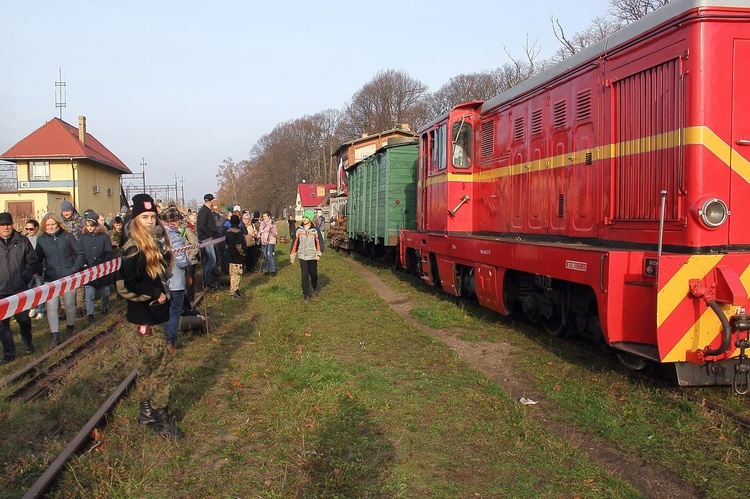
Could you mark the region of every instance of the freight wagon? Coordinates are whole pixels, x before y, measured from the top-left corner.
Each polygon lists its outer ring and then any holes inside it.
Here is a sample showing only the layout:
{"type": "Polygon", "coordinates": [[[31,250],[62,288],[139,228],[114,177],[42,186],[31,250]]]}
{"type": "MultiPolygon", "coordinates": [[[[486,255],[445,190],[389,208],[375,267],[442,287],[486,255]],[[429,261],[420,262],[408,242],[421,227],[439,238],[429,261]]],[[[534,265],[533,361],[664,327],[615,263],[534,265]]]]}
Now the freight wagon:
{"type": "Polygon", "coordinates": [[[348,169],[348,199],[346,207],[347,218],[339,223],[346,226],[346,240],[328,239],[335,246],[351,250],[374,257],[384,257],[395,261],[400,229],[416,229],[416,176],[417,144],[416,139],[402,138],[393,138],[373,154],[353,165],[348,169]]]}

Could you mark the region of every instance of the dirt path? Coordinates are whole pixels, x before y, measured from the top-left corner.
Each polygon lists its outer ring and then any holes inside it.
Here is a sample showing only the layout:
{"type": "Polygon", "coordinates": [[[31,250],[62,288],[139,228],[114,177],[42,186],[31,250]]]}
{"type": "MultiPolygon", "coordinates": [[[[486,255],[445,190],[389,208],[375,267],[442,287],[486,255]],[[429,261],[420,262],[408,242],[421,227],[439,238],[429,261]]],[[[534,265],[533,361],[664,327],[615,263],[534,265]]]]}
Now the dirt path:
{"type": "Polygon", "coordinates": [[[414,320],[410,313],[412,304],[407,296],[393,289],[360,263],[350,259],[349,262],[391,308],[418,328],[439,339],[458,353],[460,357],[473,367],[485,373],[507,391],[515,401],[522,397],[531,398],[539,403],[529,412],[534,419],[551,430],[559,437],[567,440],[588,456],[590,460],[614,475],[630,483],[646,497],[661,498],[697,498],[702,496],[694,486],[673,475],[670,471],[624,454],[618,450],[596,441],[593,437],[565,424],[554,420],[547,416],[556,410],[555,404],[547,400],[516,376],[508,354],[509,346],[502,342],[470,342],[461,340],[450,331],[434,329],[423,325],[414,320]]]}

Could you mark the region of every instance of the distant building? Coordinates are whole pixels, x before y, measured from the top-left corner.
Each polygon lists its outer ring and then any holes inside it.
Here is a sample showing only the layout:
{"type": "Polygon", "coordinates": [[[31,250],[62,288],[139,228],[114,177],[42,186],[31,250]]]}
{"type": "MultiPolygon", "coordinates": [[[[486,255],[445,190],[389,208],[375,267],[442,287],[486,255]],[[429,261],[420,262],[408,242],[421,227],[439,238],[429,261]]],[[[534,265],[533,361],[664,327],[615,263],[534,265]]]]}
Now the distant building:
{"type": "Polygon", "coordinates": [[[337,219],[344,216],[346,206],[348,202],[347,181],[347,171],[355,165],[374,153],[379,149],[395,141],[405,141],[412,140],[418,135],[411,131],[408,124],[401,124],[392,129],[369,135],[365,134],[358,138],[342,143],[332,155],[334,161],[339,167],[337,179],[336,195],[330,196],[327,204],[329,208],[326,214],[326,218],[337,219]]]}
{"type": "Polygon", "coordinates": [[[304,183],[298,184],[297,193],[297,197],[295,205],[295,219],[300,222],[303,212],[309,209],[314,210],[322,208],[328,196],[336,193],[336,184],[310,184],[304,183]]]}
{"type": "Polygon", "coordinates": [[[120,206],[120,175],[133,173],[128,167],[86,130],[86,118],[80,115],[78,129],[56,117],[21,140],[0,156],[1,160],[16,163],[17,188],[0,192],[0,208],[13,214],[14,218],[21,220],[30,217],[40,219],[47,212],[60,212],[60,205],[63,200],[71,201],[80,213],[89,208],[104,214],[119,212],[120,206]]]}
{"type": "Polygon", "coordinates": [[[387,144],[389,139],[400,137],[409,138],[416,137],[416,134],[410,130],[409,124],[401,124],[395,128],[370,135],[364,134],[360,137],[356,139],[342,143],[339,147],[332,155],[337,165],[341,165],[344,171],[368,156],[372,155],[379,149],[387,144]]]}

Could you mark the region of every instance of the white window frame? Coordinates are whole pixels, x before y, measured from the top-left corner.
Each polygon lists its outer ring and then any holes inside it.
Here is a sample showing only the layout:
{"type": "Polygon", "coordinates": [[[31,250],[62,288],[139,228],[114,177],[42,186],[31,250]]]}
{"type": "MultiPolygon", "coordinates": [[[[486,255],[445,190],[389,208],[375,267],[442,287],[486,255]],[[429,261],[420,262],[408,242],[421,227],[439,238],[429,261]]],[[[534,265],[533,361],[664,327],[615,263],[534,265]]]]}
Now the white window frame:
{"type": "Polygon", "coordinates": [[[50,171],[49,165],[49,161],[29,161],[29,181],[46,181],[50,180],[49,170],[50,171]]]}

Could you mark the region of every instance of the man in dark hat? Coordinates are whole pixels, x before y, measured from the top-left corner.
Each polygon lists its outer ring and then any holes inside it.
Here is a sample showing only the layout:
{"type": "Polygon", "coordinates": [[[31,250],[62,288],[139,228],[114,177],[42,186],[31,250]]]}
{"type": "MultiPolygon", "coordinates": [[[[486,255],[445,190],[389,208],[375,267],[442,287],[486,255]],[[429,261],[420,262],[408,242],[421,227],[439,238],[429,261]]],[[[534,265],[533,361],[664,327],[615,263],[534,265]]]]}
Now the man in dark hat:
{"type": "MultiPolygon", "coordinates": [[[[217,226],[213,215],[212,208],[214,198],[213,194],[208,193],[204,195],[204,204],[200,209],[198,213],[196,225],[196,230],[200,243],[202,243],[220,237],[220,232],[217,226]]],[[[211,289],[215,289],[218,287],[213,280],[213,272],[217,259],[214,246],[210,245],[202,248],[203,254],[203,282],[204,288],[211,289]]]]}
{"type": "MultiPolygon", "coordinates": [[[[0,215],[0,247],[5,251],[0,251],[0,298],[5,298],[28,289],[28,284],[34,274],[42,273],[38,257],[29,240],[14,229],[12,214],[3,211],[0,215]]],[[[16,356],[16,349],[10,326],[10,317],[0,320],[0,341],[3,347],[4,353],[0,365],[14,360],[16,356]]],[[[25,345],[27,354],[33,353],[32,328],[28,309],[14,315],[20,329],[20,335],[25,345]]]]}
{"type": "MultiPolygon", "coordinates": [[[[114,258],[114,253],[109,236],[104,226],[99,224],[97,212],[91,211],[86,215],[84,231],[81,235],[79,240],[83,249],[86,267],[94,267],[114,258]]],[[[109,285],[113,283],[113,274],[108,274],[86,284],[84,288],[86,314],[90,325],[94,323],[95,297],[98,290],[101,300],[101,312],[103,316],[108,314],[110,291],[109,285]]]]}
{"type": "Polygon", "coordinates": [[[77,211],[70,201],[64,200],[61,204],[61,218],[71,233],[75,235],[78,239],[83,229],[84,223],[84,219],[77,211]]]}

